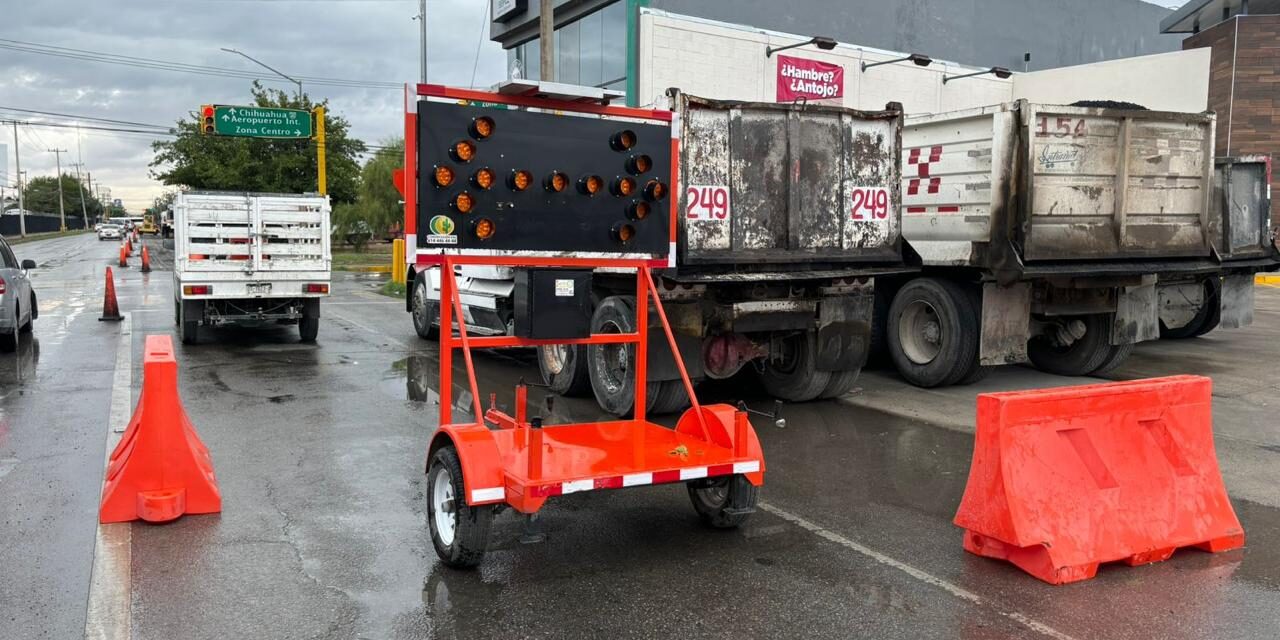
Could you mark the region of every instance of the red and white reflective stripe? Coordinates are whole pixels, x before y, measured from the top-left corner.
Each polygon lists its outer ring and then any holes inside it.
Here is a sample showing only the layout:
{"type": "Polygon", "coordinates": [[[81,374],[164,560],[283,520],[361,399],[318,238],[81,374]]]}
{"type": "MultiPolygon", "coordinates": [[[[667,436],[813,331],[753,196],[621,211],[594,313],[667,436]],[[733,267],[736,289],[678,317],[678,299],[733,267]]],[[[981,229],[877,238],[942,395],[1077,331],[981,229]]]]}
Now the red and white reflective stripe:
{"type": "MultiPolygon", "coordinates": [[[[936,145],[929,148],[929,154],[928,159],[925,164],[939,161],[941,157],[943,147],[940,145],[936,145]]],[[[922,148],[914,148],[909,150],[908,155],[908,164],[921,164],[920,160],[922,148]]]]}
{"type": "Polygon", "coordinates": [[[934,207],[914,206],[906,207],[906,213],[910,215],[948,214],[955,214],[960,212],[960,206],[940,206],[934,207]]]}
{"type": "Polygon", "coordinates": [[[535,497],[550,497],[586,491],[623,488],[678,482],[702,478],[758,472],[761,466],[759,460],[743,462],[622,475],[604,478],[577,480],[532,487],[531,495],[535,497]]]}

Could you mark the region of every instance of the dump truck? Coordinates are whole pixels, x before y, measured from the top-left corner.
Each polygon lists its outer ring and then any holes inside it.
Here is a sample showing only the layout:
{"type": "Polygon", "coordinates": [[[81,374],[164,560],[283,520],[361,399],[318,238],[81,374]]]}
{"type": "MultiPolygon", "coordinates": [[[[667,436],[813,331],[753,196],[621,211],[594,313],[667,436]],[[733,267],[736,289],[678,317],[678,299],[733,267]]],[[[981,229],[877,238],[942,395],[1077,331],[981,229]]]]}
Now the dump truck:
{"type": "Polygon", "coordinates": [[[331,262],[330,243],[330,204],[327,196],[309,195],[210,192],[183,192],[174,200],[174,271],[175,319],[183,344],[196,343],[200,326],[216,326],[231,323],[249,325],[268,323],[298,324],[302,342],[314,342],[318,333],[321,299],[329,295],[331,262]]]}
{"type": "MultiPolygon", "coordinates": [[[[745,368],[755,369],[766,391],[781,399],[798,402],[840,395],[852,389],[869,351],[875,276],[906,271],[900,227],[900,162],[902,107],[894,102],[881,111],[862,111],[832,106],[716,101],[670,90],[663,105],[675,113],[673,135],[678,136],[677,174],[671,177],[678,242],[656,285],[674,331],[681,355],[694,381],[729,378],[745,368]]],[[[566,395],[593,395],[602,409],[616,416],[632,410],[632,346],[603,344],[539,346],[537,359],[543,381],[555,392],[566,395]]],[[[463,315],[470,331],[490,335],[512,334],[520,271],[501,267],[459,267],[458,278],[463,315]]],[[[423,235],[430,224],[428,212],[406,211],[417,216],[416,237],[407,234],[408,282],[413,283],[406,308],[420,337],[433,338],[438,330],[439,272],[419,267],[414,256],[431,250],[423,235]]],[[[590,289],[591,333],[633,333],[634,277],[597,270],[590,289]]],[[[688,400],[666,338],[654,335],[647,357],[649,412],[673,412],[685,406],[688,400]]],[[[557,158],[544,158],[533,168],[536,185],[553,173],[557,158]]],[[[426,183],[431,170],[423,166],[418,189],[438,188],[426,183]]],[[[666,144],[645,153],[671,153],[666,144]]],[[[497,134],[482,145],[499,145],[497,134]]]]}
{"type": "MultiPolygon", "coordinates": [[[[1215,115],[1085,106],[1054,106],[1022,100],[988,107],[910,118],[904,128],[903,175],[903,234],[924,265],[917,275],[883,279],[877,286],[877,339],[905,380],[922,387],[969,383],[983,378],[992,366],[1028,361],[1044,371],[1065,375],[1102,374],[1120,365],[1136,343],[1160,337],[1160,284],[1203,283],[1222,275],[1220,241],[1225,218],[1213,213],[1215,115]]],[[[1251,304],[1251,295],[1234,284],[1221,290],[1221,308],[1251,304]]]]}

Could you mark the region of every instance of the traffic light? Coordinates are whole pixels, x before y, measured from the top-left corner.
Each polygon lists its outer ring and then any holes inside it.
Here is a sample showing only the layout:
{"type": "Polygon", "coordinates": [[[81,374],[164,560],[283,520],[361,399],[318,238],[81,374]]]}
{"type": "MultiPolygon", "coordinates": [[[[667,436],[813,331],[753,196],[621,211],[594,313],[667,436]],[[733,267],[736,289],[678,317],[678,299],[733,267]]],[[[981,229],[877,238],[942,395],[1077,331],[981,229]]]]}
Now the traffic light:
{"type": "Polygon", "coordinates": [[[215,109],[213,105],[203,105],[201,108],[201,119],[200,130],[201,134],[208,135],[215,134],[215,109]]]}

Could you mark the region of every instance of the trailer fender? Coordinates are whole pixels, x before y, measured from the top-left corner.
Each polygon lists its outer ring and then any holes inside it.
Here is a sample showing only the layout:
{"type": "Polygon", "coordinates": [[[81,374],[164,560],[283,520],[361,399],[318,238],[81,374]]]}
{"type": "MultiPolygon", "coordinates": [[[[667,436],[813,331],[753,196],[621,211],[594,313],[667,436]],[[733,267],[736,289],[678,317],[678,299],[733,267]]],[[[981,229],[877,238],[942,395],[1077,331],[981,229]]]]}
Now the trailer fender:
{"type": "Polygon", "coordinates": [[[505,499],[505,484],[500,453],[494,438],[485,426],[474,425],[442,425],[433,437],[424,466],[425,473],[432,457],[439,448],[451,444],[455,449],[461,464],[467,504],[471,506],[503,503],[505,499]]]}
{"type": "MultiPolygon", "coordinates": [[[[736,438],[736,423],[739,413],[735,407],[725,404],[712,404],[700,406],[711,443],[718,446],[734,448],[736,438]]],[[[758,437],[745,412],[741,412],[745,439],[741,450],[743,454],[734,456],[760,462],[755,471],[742,473],[753,486],[763,485],[764,463],[763,452],[758,437]]],[[[701,438],[703,434],[702,427],[692,407],[682,414],[676,425],[676,432],[701,438]]]]}
{"type": "Polygon", "coordinates": [[[853,371],[861,368],[866,362],[870,347],[871,331],[874,309],[874,295],[869,291],[863,294],[835,296],[823,298],[820,302],[818,311],[817,343],[815,368],[820,371],[853,371]]]}

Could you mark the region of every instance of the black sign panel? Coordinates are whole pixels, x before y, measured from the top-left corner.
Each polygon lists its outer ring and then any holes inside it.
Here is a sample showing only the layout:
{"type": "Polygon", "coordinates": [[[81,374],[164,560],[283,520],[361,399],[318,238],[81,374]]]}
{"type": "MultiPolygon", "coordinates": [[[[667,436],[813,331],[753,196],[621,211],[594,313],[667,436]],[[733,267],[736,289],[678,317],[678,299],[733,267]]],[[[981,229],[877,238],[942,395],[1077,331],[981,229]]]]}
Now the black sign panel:
{"type": "Polygon", "coordinates": [[[670,126],[511,109],[419,101],[419,176],[418,247],[424,249],[623,254],[664,256],[669,252],[670,126]]]}

